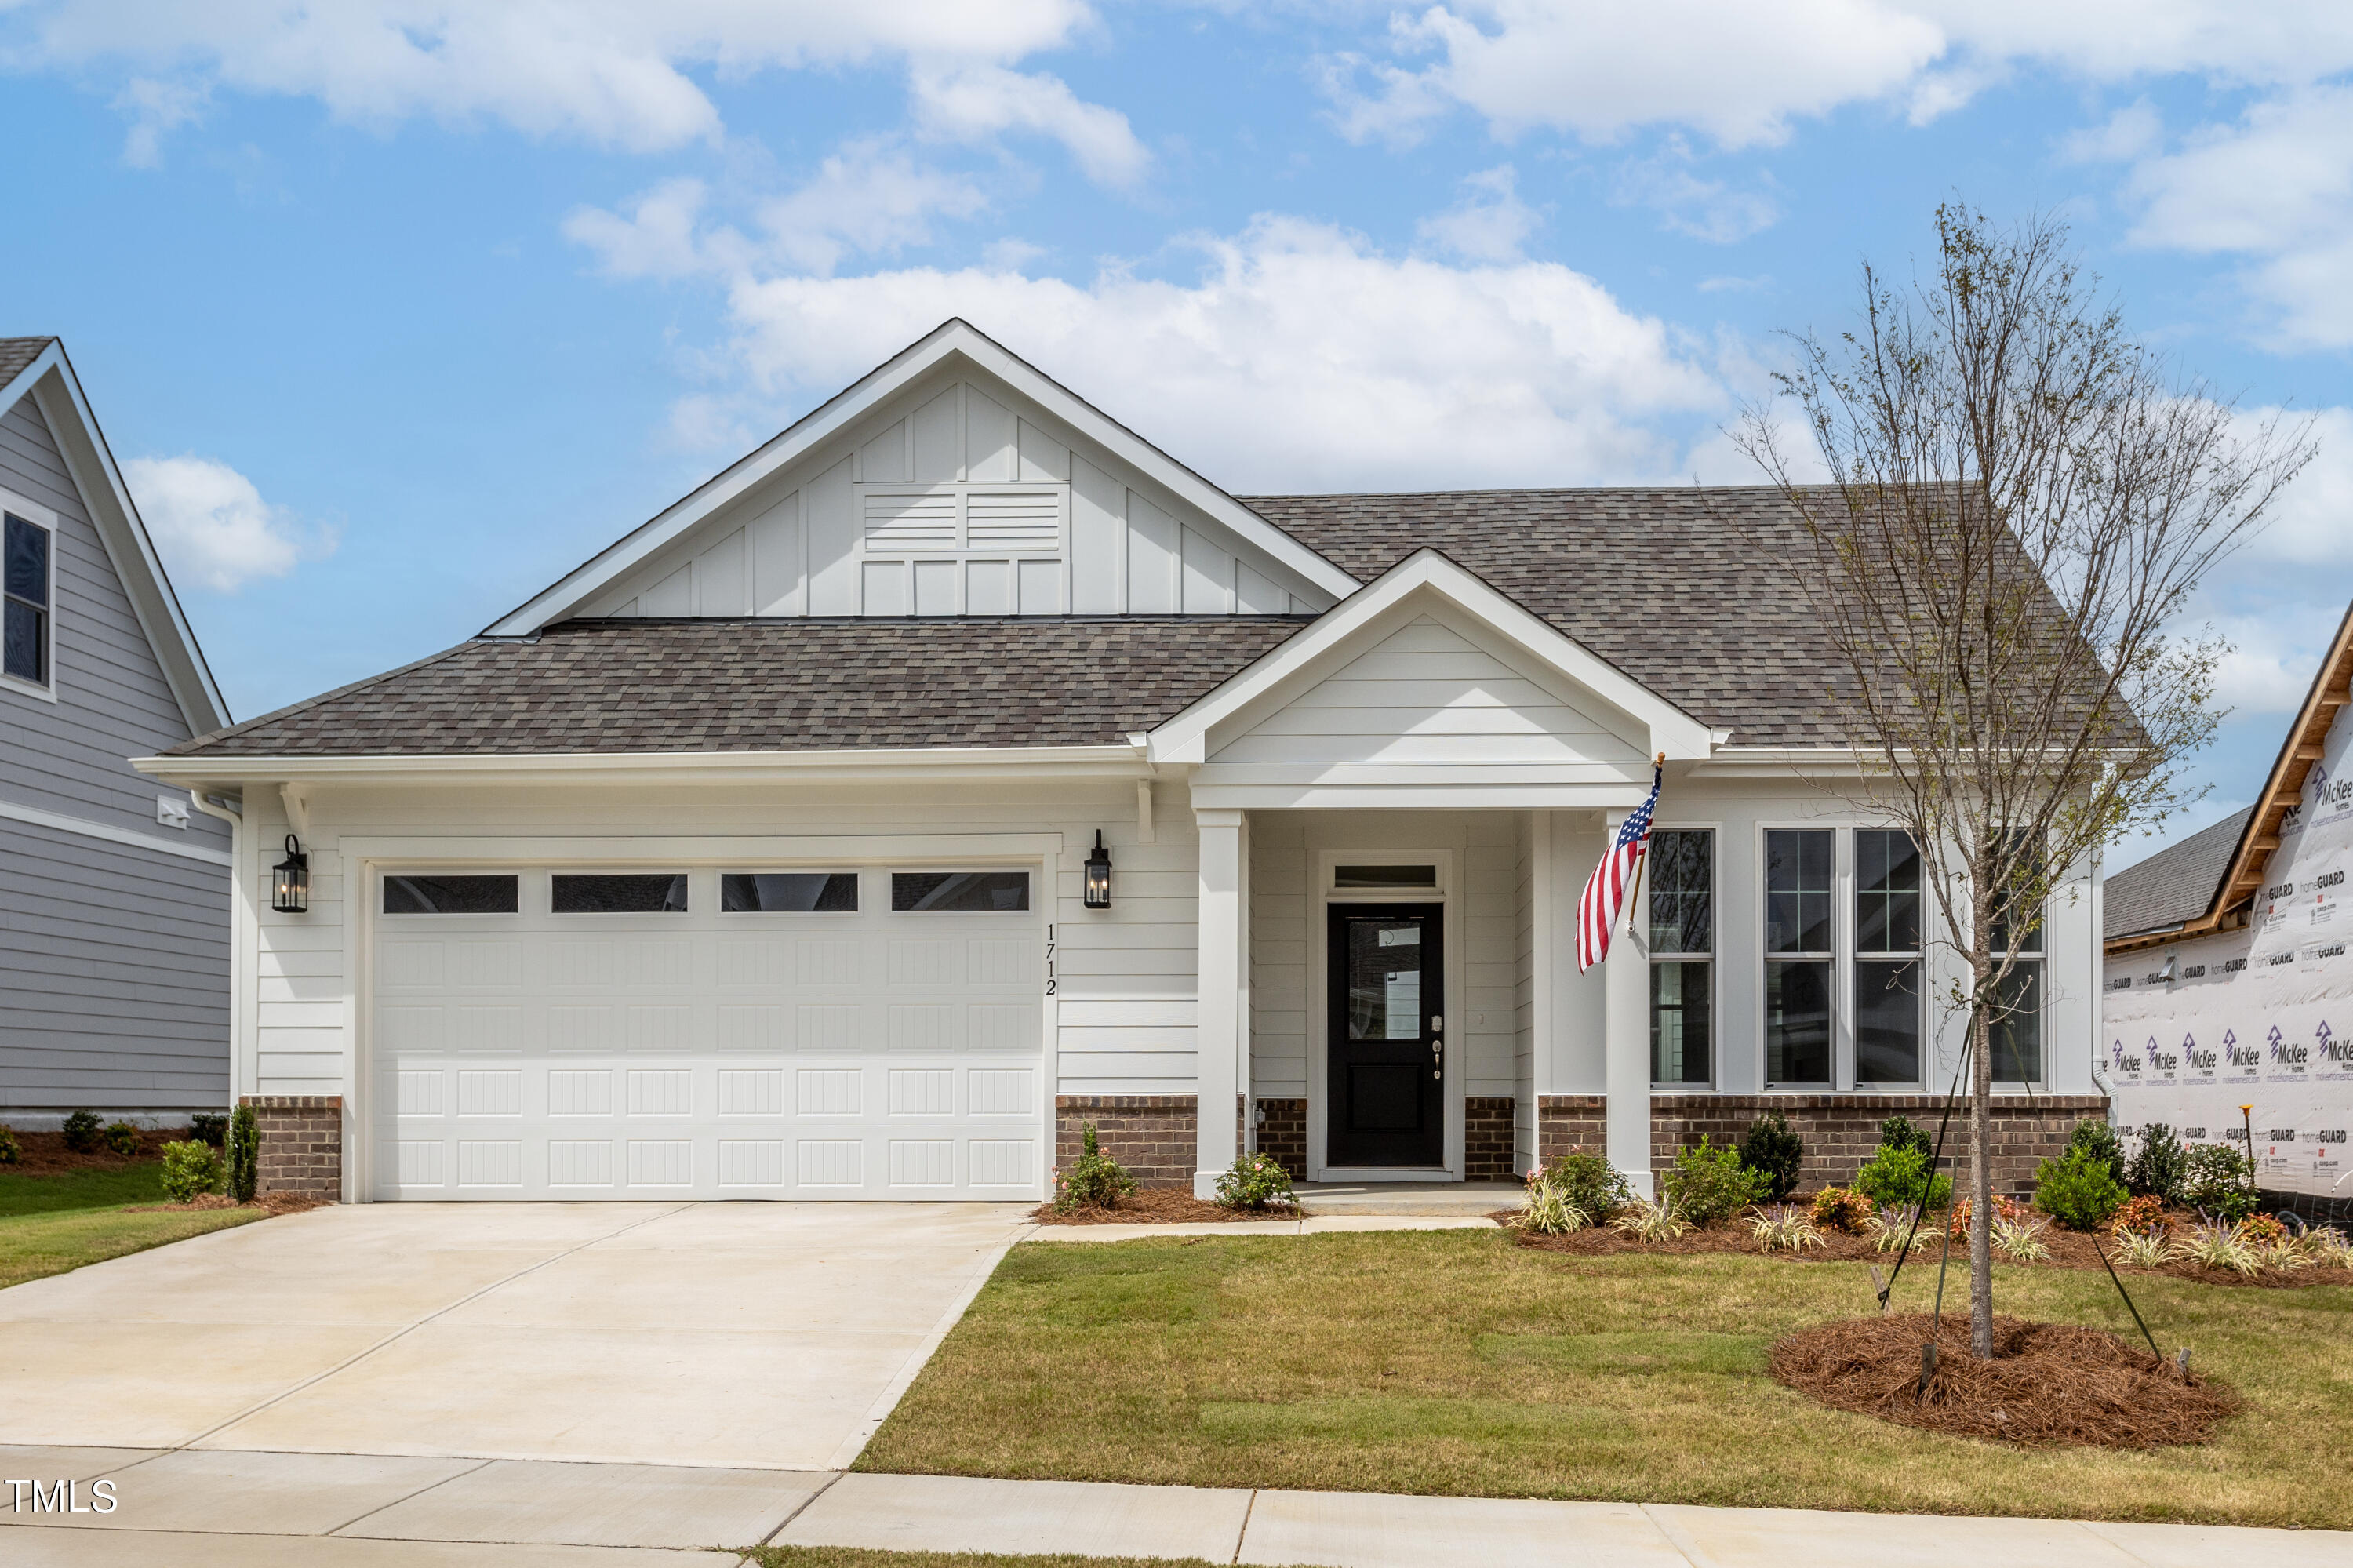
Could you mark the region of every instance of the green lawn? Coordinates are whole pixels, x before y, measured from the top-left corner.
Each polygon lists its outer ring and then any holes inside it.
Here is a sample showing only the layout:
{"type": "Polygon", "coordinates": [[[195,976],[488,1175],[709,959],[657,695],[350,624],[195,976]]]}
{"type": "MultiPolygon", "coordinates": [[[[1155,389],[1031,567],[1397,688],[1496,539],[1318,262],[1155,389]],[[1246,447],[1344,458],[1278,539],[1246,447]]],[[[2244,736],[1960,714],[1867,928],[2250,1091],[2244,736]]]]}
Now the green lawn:
{"type": "Polygon", "coordinates": [[[94,1169],[53,1175],[0,1172],[0,1288],[262,1218],[265,1211],[251,1208],[136,1213],[132,1206],[163,1202],[160,1162],[148,1162],[108,1170],[94,1169]]]}
{"type": "MultiPolygon", "coordinates": [[[[2252,1406],[2211,1446],[2155,1451],[2027,1451],[1921,1432],[1820,1406],[1768,1380],[1764,1364],[1772,1340],[1799,1326],[1873,1309],[1869,1277],[1861,1263],[1787,1263],[1738,1255],[1579,1257],[1516,1247],[1498,1231],[1025,1245],[1011,1253],[859,1460],[859,1469],[1234,1486],[2353,1527],[2353,1477],[2330,1437],[2353,1391],[2353,1287],[2232,1288],[2151,1276],[2132,1280],[2136,1298],[2164,1347],[2193,1346],[2199,1368],[2233,1383],[2252,1406]]],[[[2003,1266],[1996,1300],[2007,1313],[2134,1331],[2105,1276],[2084,1271],[2003,1266]]],[[[1897,1308],[1926,1310],[1936,1271],[1915,1265],[1904,1273],[1897,1308]]],[[[1965,1282],[1947,1295],[1947,1309],[1963,1310],[1965,1282]]]]}
{"type": "Polygon", "coordinates": [[[0,1170],[0,1218],[132,1203],[164,1202],[160,1160],[109,1169],[88,1169],[63,1173],[34,1175],[0,1170]]]}

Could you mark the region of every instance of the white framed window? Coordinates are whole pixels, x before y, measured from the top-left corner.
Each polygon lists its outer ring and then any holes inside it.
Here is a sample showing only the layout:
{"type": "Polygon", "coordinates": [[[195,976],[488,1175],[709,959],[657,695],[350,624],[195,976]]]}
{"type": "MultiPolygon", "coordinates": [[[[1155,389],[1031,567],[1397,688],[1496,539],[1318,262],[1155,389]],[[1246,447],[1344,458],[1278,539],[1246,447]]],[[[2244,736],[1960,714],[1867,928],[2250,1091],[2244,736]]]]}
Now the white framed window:
{"type": "Polygon", "coordinates": [[[2005,898],[1995,912],[1990,933],[1990,949],[1999,956],[2010,944],[2013,921],[2023,924],[2017,962],[1997,989],[1998,1012],[1989,1031],[1994,1081],[1999,1084],[2033,1085],[2043,1081],[2044,952],[2046,913],[2042,906],[2014,906],[2005,898]]]}
{"type": "Polygon", "coordinates": [[[1858,1086],[1912,1086],[1921,1082],[1925,1022],[1925,957],[1921,861],[1913,837],[1903,829],[1855,828],[1853,833],[1853,958],[1852,965],[1854,1078],[1858,1086]]]}
{"type": "Polygon", "coordinates": [[[1651,1078],[1657,1087],[1689,1089],[1708,1086],[1714,1080],[1715,832],[1711,829],[1656,829],[1646,856],[1650,925],[1651,1078]]]}
{"type": "Polygon", "coordinates": [[[0,493],[0,681],[10,688],[54,700],[56,692],[55,665],[58,534],[56,514],[11,495],[0,493]]]}
{"type": "Polygon", "coordinates": [[[856,914],[860,908],[860,874],[854,870],[779,870],[756,872],[723,871],[720,874],[721,911],[732,914],[856,914]]]}

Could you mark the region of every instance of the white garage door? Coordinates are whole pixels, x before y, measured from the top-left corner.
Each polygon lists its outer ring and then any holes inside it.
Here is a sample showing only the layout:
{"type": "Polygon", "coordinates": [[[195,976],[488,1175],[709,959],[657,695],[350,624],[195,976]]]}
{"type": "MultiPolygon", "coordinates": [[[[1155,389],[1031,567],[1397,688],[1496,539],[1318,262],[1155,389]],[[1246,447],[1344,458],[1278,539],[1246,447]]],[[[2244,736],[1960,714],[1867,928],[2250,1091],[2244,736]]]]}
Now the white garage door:
{"type": "Polygon", "coordinates": [[[1032,870],[902,867],[811,870],[716,867],[623,871],[426,867],[374,878],[371,1186],[378,1199],[1028,1198],[1043,1195],[1043,902],[1032,870]]]}

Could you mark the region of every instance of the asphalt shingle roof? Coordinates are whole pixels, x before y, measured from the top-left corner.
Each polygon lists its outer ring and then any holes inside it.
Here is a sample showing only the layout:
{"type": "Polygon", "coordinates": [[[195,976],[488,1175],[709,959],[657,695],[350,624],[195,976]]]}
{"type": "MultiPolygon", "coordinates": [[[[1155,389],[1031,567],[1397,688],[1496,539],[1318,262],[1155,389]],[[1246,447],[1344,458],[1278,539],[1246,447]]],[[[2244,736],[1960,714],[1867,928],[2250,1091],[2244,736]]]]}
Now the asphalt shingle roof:
{"type": "Polygon", "coordinates": [[[1284,616],[1103,619],[607,620],[560,622],[532,641],[475,640],[416,663],[168,749],[165,755],[289,756],[659,752],[1048,746],[1113,743],[1162,722],[1302,629],[1307,618],[1284,616]]]}
{"type": "Polygon", "coordinates": [[[55,339],[49,336],[0,338],[0,385],[11,380],[43,352],[55,339]]]}
{"type": "Polygon", "coordinates": [[[1841,659],[1814,623],[1801,595],[1780,579],[1784,558],[1805,558],[1814,550],[1795,511],[1771,488],[1674,488],[1241,497],[1249,506],[1357,577],[1370,580],[1419,546],[1434,547],[1662,696],[1705,722],[1732,731],[1734,745],[1804,747],[1844,745],[1834,691],[1846,685],[1841,659]]]}
{"type": "Polygon", "coordinates": [[[2108,875],[2104,881],[2104,938],[2110,939],[2171,927],[2207,914],[2253,810],[2251,806],[2128,867],[2108,875]]]}

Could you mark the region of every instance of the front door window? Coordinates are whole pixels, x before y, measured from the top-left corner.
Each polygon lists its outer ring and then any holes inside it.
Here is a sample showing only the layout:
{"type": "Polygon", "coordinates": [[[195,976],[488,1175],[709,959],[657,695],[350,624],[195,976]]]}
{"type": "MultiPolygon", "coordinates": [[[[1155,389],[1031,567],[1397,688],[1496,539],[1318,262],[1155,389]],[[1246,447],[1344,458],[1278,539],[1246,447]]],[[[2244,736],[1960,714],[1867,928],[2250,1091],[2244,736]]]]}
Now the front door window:
{"type": "Polygon", "coordinates": [[[1335,1166],[1438,1167],[1444,1163],[1443,1123],[1444,1041],[1440,911],[1435,905],[1393,907],[1335,906],[1330,911],[1330,1116],[1325,1163],[1335,1166]]]}

